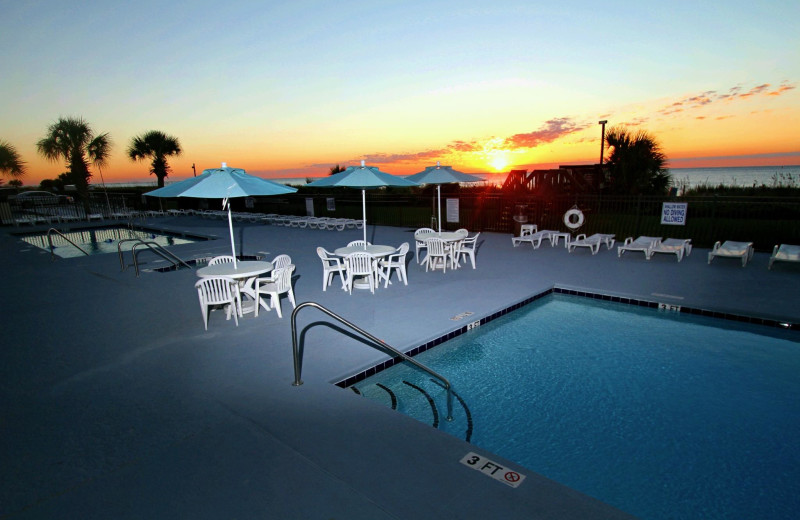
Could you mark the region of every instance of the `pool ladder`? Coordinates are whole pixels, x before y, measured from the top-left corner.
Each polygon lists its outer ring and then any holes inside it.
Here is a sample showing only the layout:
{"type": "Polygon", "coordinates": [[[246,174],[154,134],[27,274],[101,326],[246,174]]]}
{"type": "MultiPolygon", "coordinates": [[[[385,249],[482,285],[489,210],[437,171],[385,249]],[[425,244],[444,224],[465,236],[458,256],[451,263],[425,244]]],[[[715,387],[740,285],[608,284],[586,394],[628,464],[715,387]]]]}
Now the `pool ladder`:
{"type": "Polygon", "coordinates": [[[314,307],[372,341],[375,345],[368,345],[380,351],[388,351],[422,370],[441,382],[447,393],[447,421],[453,421],[453,391],[450,382],[445,378],[406,354],[391,346],[326,308],[315,302],[303,302],[294,309],[291,316],[292,343],[295,381],[291,384],[298,387],[304,383],[301,379],[302,363],[302,351],[299,347],[297,335],[296,318],[299,311],[306,307],[314,307]]]}
{"type": "Polygon", "coordinates": [[[52,233],[55,233],[75,247],[86,255],[87,255],[88,257],[89,253],[79,246],[60,231],[55,228],[50,228],[47,233],[47,238],[51,255],[51,261],[55,260],[56,256],[54,252],[55,247],[52,241],[52,233]]]}
{"type": "Polygon", "coordinates": [[[137,242],[132,248],[133,264],[135,268],[137,278],[140,273],[137,256],[137,247],[141,246],[145,246],[152,251],[171,263],[174,266],[183,265],[191,269],[191,266],[156,242],[152,241],[146,241],[139,238],[134,238],[130,239],[123,239],[118,242],[118,253],[122,272],[129,266],[124,263],[124,256],[121,247],[123,243],[130,242],[137,242]]]}

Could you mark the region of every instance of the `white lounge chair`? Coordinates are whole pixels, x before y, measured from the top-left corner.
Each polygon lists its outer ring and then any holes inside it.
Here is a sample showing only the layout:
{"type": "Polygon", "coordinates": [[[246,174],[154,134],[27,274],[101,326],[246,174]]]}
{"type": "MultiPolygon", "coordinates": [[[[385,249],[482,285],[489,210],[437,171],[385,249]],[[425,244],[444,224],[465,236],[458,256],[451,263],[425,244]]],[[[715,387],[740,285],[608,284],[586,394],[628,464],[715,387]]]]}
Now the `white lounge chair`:
{"type": "Polygon", "coordinates": [[[572,253],[575,247],[588,247],[591,251],[593,255],[598,253],[601,244],[605,244],[609,250],[612,248],[615,241],[614,234],[594,234],[588,237],[584,234],[579,234],[574,241],[570,241],[568,245],[568,252],[572,253]]]}
{"type": "Polygon", "coordinates": [[[530,243],[535,250],[540,246],[543,239],[549,239],[552,232],[548,230],[539,231],[536,225],[525,224],[521,226],[520,236],[512,237],[512,245],[515,247],[524,242],[530,243]]]}
{"type": "Polygon", "coordinates": [[[638,236],[635,240],[631,237],[626,238],[623,245],[618,246],[618,257],[621,257],[625,251],[639,251],[644,252],[646,260],[649,260],[651,255],[651,251],[655,244],[661,241],[661,237],[638,236]]]}
{"type": "Polygon", "coordinates": [[[782,245],[775,245],[767,268],[770,269],[775,261],[800,262],[800,246],[796,245],[781,244],[782,245]]]}
{"type": "Polygon", "coordinates": [[[679,263],[682,260],[683,256],[689,256],[692,248],[691,239],[679,239],[669,238],[663,241],[659,241],[651,250],[651,258],[653,253],[662,253],[675,254],[679,263]]]}
{"type": "Polygon", "coordinates": [[[715,257],[742,258],[742,267],[746,266],[747,262],[752,258],[754,251],[752,242],[744,242],[726,241],[722,243],[718,240],[714,245],[712,250],[708,254],[708,263],[710,264],[715,257]]]}

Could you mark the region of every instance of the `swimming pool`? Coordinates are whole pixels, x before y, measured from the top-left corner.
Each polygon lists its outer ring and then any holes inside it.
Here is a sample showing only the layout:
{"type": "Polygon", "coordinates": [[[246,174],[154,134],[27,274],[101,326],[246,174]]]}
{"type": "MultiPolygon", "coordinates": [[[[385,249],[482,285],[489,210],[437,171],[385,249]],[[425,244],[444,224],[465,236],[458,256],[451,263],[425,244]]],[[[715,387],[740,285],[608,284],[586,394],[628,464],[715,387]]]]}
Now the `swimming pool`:
{"type": "MultiPolygon", "coordinates": [[[[198,236],[182,235],[144,228],[130,228],[126,226],[113,226],[110,227],[86,228],[62,232],[68,239],[90,254],[117,253],[119,245],[121,240],[138,239],[156,242],[160,247],[191,243],[208,239],[198,236]]],[[[52,252],[61,257],[66,258],[84,256],[84,253],[79,250],[57,233],[52,233],[51,237],[54,248],[52,252]]],[[[24,242],[48,251],[50,248],[46,232],[18,235],[24,242]]],[[[122,251],[128,251],[137,243],[132,241],[122,243],[122,251]]]]}
{"type": "MultiPolygon", "coordinates": [[[[493,452],[644,519],[679,518],[792,518],[800,506],[796,483],[800,480],[800,443],[795,439],[800,428],[800,347],[797,332],[567,296],[556,295],[542,299],[418,355],[416,359],[448,378],[466,407],[456,405],[452,424],[440,419],[439,428],[493,452]]],[[[425,375],[401,363],[355,385],[362,394],[389,404],[393,394],[398,410],[431,424],[433,409],[415,388],[401,382],[408,381],[432,395],[440,411],[445,409],[444,392],[425,375]]]]}

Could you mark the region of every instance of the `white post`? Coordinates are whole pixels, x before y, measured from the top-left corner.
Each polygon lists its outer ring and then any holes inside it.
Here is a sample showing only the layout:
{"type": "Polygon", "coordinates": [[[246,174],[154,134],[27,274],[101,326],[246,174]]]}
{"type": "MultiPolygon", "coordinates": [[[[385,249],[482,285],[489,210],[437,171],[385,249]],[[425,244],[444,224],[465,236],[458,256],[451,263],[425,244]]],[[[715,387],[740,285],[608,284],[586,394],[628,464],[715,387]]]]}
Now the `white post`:
{"type": "Polygon", "coordinates": [[[228,213],[228,218],[229,228],[233,259],[234,269],[237,269],[237,257],[235,248],[233,227],[232,224],[232,218],[229,200],[227,198],[223,200],[223,210],[226,204],[227,205],[228,213]]]}
{"type": "Polygon", "coordinates": [[[365,246],[366,249],[367,229],[366,211],[365,196],[365,189],[362,189],[362,207],[363,229],[363,235],[365,246]]]}
{"type": "Polygon", "coordinates": [[[441,206],[440,189],[441,185],[437,183],[437,196],[438,216],[438,220],[439,234],[441,235],[442,230],[441,229],[441,206]]]}

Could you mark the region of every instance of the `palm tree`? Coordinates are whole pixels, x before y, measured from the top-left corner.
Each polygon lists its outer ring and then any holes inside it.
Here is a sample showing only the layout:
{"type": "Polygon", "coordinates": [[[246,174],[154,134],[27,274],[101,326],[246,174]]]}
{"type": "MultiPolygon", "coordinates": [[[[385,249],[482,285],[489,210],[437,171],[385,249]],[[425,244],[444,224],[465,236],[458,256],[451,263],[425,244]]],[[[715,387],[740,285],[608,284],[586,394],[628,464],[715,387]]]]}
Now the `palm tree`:
{"type": "Polygon", "coordinates": [[[341,172],[344,172],[346,169],[346,167],[341,166],[337,163],[336,165],[330,168],[330,171],[329,176],[331,176],[341,172]]]}
{"type": "Polygon", "coordinates": [[[16,178],[23,177],[26,171],[25,165],[15,147],[6,141],[0,140],[0,174],[17,179],[16,178]]]}
{"type": "Polygon", "coordinates": [[[75,184],[79,195],[84,200],[84,205],[88,207],[88,192],[89,180],[92,176],[89,167],[90,163],[99,169],[106,165],[107,159],[110,153],[111,141],[107,132],[96,136],[89,125],[81,118],[59,118],[56,122],[49,126],[47,135],[37,143],[38,152],[47,159],[53,162],[64,159],[67,163],[69,182],[75,184]]]}
{"type": "Polygon", "coordinates": [[[642,130],[634,134],[623,127],[613,127],[606,133],[606,142],[609,148],[610,152],[606,161],[611,175],[609,190],[614,193],[625,194],[664,194],[671,183],[671,178],[665,167],[666,158],[654,137],[642,130]]]}
{"type": "Polygon", "coordinates": [[[152,159],[150,173],[156,175],[158,182],[158,187],[164,187],[164,180],[170,172],[170,168],[167,162],[167,157],[174,156],[179,156],[182,152],[178,139],[159,131],[152,130],[132,139],[128,152],[130,159],[136,161],[151,157],[152,159]]]}

